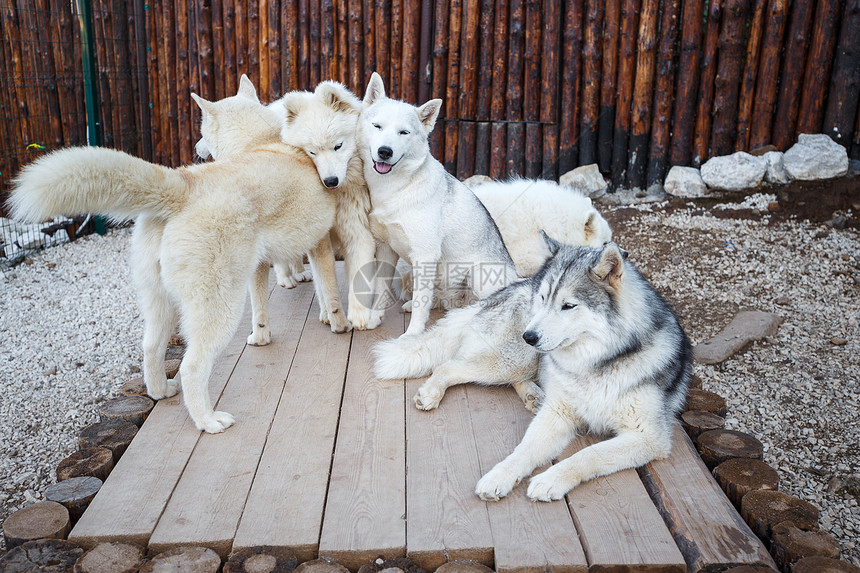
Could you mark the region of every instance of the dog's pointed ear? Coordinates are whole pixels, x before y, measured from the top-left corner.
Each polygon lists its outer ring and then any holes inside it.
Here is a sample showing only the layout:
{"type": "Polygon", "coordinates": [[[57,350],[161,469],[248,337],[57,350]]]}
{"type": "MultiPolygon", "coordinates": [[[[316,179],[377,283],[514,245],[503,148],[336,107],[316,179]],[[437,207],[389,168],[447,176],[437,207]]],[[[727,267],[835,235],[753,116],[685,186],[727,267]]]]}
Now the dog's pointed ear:
{"type": "Polygon", "coordinates": [[[561,248],[562,244],[556,241],[547,235],[546,232],[541,229],[539,234],[548,248],[552,256],[555,256],[561,248]]]}
{"type": "Polygon", "coordinates": [[[360,113],[361,109],[361,103],[356,96],[340,83],[333,81],[324,81],[317,85],[315,89],[315,95],[321,97],[324,102],[336,112],[360,113]]]}
{"type": "Polygon", "coordinates": [[[382,78],[377,72],[373,72],[367,87],[363,101],[363,105],[367,107],[380,100],[386,97],[384,85],[382,78]]]}
{"type": "Polygon", "coordinates": [[[624,271],[624,259],[626,258],[623,251],[614,242],[609,242],[604,247],[600,257],[597,263],[590,271],[598,280],[606,282],[611,288],[617,291],[620,287],[623,281],[624,271]]]}
{"type": "Polygon", "coordinates": [[[237,95],[251,99],[259,103],[259,99],[257,93],[256,88],[246,74],[242,74],[240,78],[238,92],[237,90],[237,95]]]}
{"type": "Polygon", "coordinates": [[[434,99],[427,102],[417,109],[418,116],[428,135],[433,129],[441,109],[442,103],[443,103],[441,99],[434,99]]]}
{"type": "Polygon", "coordinates": [[[304,99],[299,92],[289,92],[283,96],[280,100],[285,109],[285,125],[292,125],[295,121],[303,105],[304,99]]]}
{"type": "Polygon", "coordinates": [[[192,98],[204,114],[214,115],[216,110],[216,104],[205,99],[192,92],[191,95],[192,98]]]}

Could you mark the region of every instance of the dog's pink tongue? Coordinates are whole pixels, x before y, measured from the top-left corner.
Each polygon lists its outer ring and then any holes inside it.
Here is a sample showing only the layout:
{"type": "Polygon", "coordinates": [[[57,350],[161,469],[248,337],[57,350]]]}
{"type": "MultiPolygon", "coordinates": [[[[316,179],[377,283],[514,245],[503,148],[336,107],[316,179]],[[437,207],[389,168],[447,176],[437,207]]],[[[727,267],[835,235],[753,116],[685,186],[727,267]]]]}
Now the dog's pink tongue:
{"type": "Polygon", "coordinates": [[[381,174],[385,174],[387,173],[391,170],[392,166],[393,165],[383,162],[375,162],[375,167],[377,171],[381,174]]]}

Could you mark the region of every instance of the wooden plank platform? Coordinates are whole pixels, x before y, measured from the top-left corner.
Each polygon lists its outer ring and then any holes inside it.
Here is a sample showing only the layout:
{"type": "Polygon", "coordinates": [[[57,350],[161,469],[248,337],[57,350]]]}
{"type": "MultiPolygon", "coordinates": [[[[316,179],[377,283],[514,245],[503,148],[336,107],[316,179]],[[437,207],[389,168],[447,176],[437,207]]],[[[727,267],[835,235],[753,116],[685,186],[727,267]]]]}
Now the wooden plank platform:
{"type": "MultiPolygon", "coordinates": [[[[407,318],[395,307],[378,330],[337,335],[319,322],[312,284],[300,284],[295,290],[273,288],[269,303],[273,343],[266,347],[246,347],[249,304],[243,324],[214,369],[209,392],[219,408],[237,415],[237,424],[220,435],[200,434],[189,420],[179,397],[160,401],[69,537],[88,548],[102,541],[136,542],[156,552],[184,544],[208,546],[225,558],[234,550],[261,545],[290,548],[303,561],[326,556],[354,570],[378,557],[408,556],[428,572],[453,559],[473,559],[502,572],[667,571],[710,571],[741,563],[774,565],[763,546],[741,520],[680,430],[670,459],[582,484],[567,496],[566,502],[531,503],[522,483],[502,502],[482,502],[472,493],[478,478],[517,446],[531,418],[511,388],[466,385],[450,389],[438,410],[426,413],[413,408],[412,397],[422,381],[378,381],[372,374],[372,347],[377,341],[402,334],[407,318]]],[[[600,438],[586,436],[572,444],[565,456],[600,438]]]]}

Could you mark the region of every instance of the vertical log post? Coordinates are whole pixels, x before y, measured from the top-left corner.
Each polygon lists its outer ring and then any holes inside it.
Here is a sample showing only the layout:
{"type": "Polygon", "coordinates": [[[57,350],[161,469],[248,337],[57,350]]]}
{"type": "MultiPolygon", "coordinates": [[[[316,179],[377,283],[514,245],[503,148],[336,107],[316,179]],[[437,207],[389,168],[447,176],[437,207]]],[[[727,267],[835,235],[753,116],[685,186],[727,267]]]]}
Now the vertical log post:
{"type": "Polygon", "coordinates": [[[616,112],[618,49],[620,29],[620,0],[605,0],[605,19],[603,35],[603,54],[600,95],[600,104],[598,122],[597,152],[599,169],[604,173],[609,173],[611,169],[612,157],[612,140],[616,112]]]}
{"type": "Polygon", "coordinates": [[[542,157],[543,161],[541,177],[545,179],[555,179],[559,176],[558,169],[558,138],[559,130],[558,79],[559,53],[560,49],[559,38],[559,27],[560,19],[558,3],[550,2],[545,2],[543,6],[543,56],[541,62],[541,90],[540,119],[543,131],[543,142],[542,157]]]}
{"type": "Polygon", "coordinates": [[[701,30],[703,17],[704,3],[699,0],[684,0],[680,51],[676,95],[670,163],[674,165],[689,165],[691,157],[693,128],[695,121],[696,98],[699,81],[699,65],[702,36],[701,30]]]}
{"type": "Polygon", "coordinates": [[[822,0],[817,3],[815,20],[802,90],[797,129],[797,133],[820,133],[824,114],[831,69],[839,24],[840,0],[822,0]]]}
{"type": "Polygon", "coordinates": [[[722,30],[720,35],[718,67],[715,82],[715,93],[713,126],[711,138],[711,156],[729,155],[733,150],[736,137],[735,131],[737,123],[739,90],[742,79],[743,61],[749,5],[750,0],[726,0],[723,12],[722,30]]]}
{"type": "Polygon", "coordinates": [[[583,86],[582,93],[582,117],[580,134],[579,159],[579,165],[589,165],[597,162],[597,141],[599,109],[601,69],[601,37],[603,25],[603,8],[604,0],[588,0],[585,13],[584,34],[584,41],[582,53],[583,86]]]}
{"type": "Polygon", "coordinates": [[[562,65],[560,95],[561,99],[559,137],[559,173],[565,173],[578,165],[579,116],[580,105],[579,92],[581,73],[580,55],[582,50],[583,31],[582,27],[584,0],[572,0],[566,3],[562,32],[562,65]]]}
{"type": "Polygon", "coordinates": [[[524,170],[520,173],[528,178],[535,178],[539,176],[543,167],[543,162],[541,154],[541,140],[540,111],[539,107],[541,96],[542,17],[541,2],[537,0],[526,1],[525,27],[523,117],[525,124],[524,170]]]}
{"type": "Polygon", "coordinates": [[[710,155],[709,147],[715,89],[714,83],[717,71],[717,54],[719,39],[720,24],[722,17],[722,5],[724,0],[710,0],[708,7],[708,14],[701,66],[702,70],[700,79],[693,147],[693,165],[699,165],[705,162],[710,155]]]}
{"type": "Polygon", "coordinates": [[[764,38],[762,47],[749,143],[749,148],[754,149],[769,144],[771,140],[772,122],[776,101],[779,66],[786,20],[787,0],[770,0],[764,38]]]}
{"type": "MultiPolygon", "coordinates": [[[[448,58],[448,2],[437,2],[435,7],[434,28],[434,42],[432,54],[432,79],[431,98],[446,98],[446,93],[448,58]]],[[[437,123],[437,127],[431,135],[430,140],[431,154],[440,161],[444,158],[445,141],[444,134],[444,123],[448,116],[447,110],[447,102],[444,102],[437,123]]]]}
{"type": "Polygon", "coordinates": [[[632,108],[631,132],[629,145],[627,183],[630,188],[645,188],[645,181],[650,133],[657,40],[660,2],[656,0],[644,0],[641,11],[638,42],[638,54],[632,108]]]}
{"type": "Polygon", "coordinates": [[[613,145],[611,175],[613,188],[617,189],[623,186],[626,180],[626,176],[628,160],[628,148],[631,120],[631,108],[634,86],[635,65],[636,61],[635,54],[639,15],[641,0],[622,0],[621,29],[618,74],[618,90],[613,145]]]}
{"type": "Polygon", "coordinates": [[[681,0],[664,0],[661,22],[661,34],[657,62],[657,76],[655,90],[654,107],[649,148],[649,157],[646,184],[649,188],[653,185],[662,183],[668,169],[668,154],[674,93],[674,81],[676,69],[675,56],[680,28],[680,14],[681,0]]]}
{"type": "Polygon", "coordinates": [[[754,0],[746,48],[746,52],[738,100],[738,118],[736,130],[735,151],[748,150],[749,142],[750,127],[760,52],[761,43],[767,4],[767,0],[754,0]]]}
{"type": "Polygon", "coordinates": [[[459,90],[458,113],[459,119],[456,170],[456,177],[464,179],[474,174],[475,164],[476,125],[474,121],[477,114],[478,93],[479,40],[480,0],[465,0],[461,33],[461,62],[459,85],[463,87],[459,90]]]}
{"type": "Polygon", "coordinates": [[[847,0],[841,20],[839,40],[837,46],[824,120],[823,132],[829,135],[837,142],[850,149],[855,117],[860,97],[860,0],[847,0]]]}
{"type": "Polygon", "coordinates": [[[444,104],[445,110],[444,131],[445,147],[443,161],[446,170],[450,173],[456,173],[459,102],[459,77],[461,58],[460,36],[462,27],[462,0],[452,0],[449,4],[448,32],[448,58],[446,94],[444,104]]]}
{"type": "MultiPolygon", "coordinates": [[[[507,69],[508,27],[508,0],[496,0],[494,13],[492,95],[490,105],[490,119],[495,122],[503,120],[506,114],[507,69]]],[[[505,153],[507,142],[506,126],[502,123],[492,123],[490,129],[490,177],[497,179],[503,177],[505,172],[505,153]]]]}

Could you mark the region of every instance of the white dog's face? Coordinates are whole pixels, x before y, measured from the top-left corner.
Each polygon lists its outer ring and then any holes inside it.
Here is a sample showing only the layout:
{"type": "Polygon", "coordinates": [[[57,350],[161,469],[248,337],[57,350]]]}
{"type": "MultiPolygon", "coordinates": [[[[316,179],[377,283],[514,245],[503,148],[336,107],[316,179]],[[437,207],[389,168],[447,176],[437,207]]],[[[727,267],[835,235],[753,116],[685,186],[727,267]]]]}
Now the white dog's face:
{"type": "Polygon", "coordinates": [[[314,92],[293,92],[284,96],[282,101],[286,111],[286,118],[280,138],[286,143],[302,149],[312,160],[324,185],[331,189],[336,189],[346,180],[349,163],[356,151],[356,131],[360,108],[360,101],[344,87],[336,82],[322,82],[314,92]]]}
{"type": "Polygon", "coordinates": [[[386,97],[382,80],[378,74],[374,73],[367,88],[359,125],[361,145],[366,146],[362,153],[367,153],[376,172],[382,175],[390,174],[402,160],[414,158],[423,159],[429,152],[427,139],[434,126],[443,102],[438,99],[431,100],[419,107],[386,97]]]}

